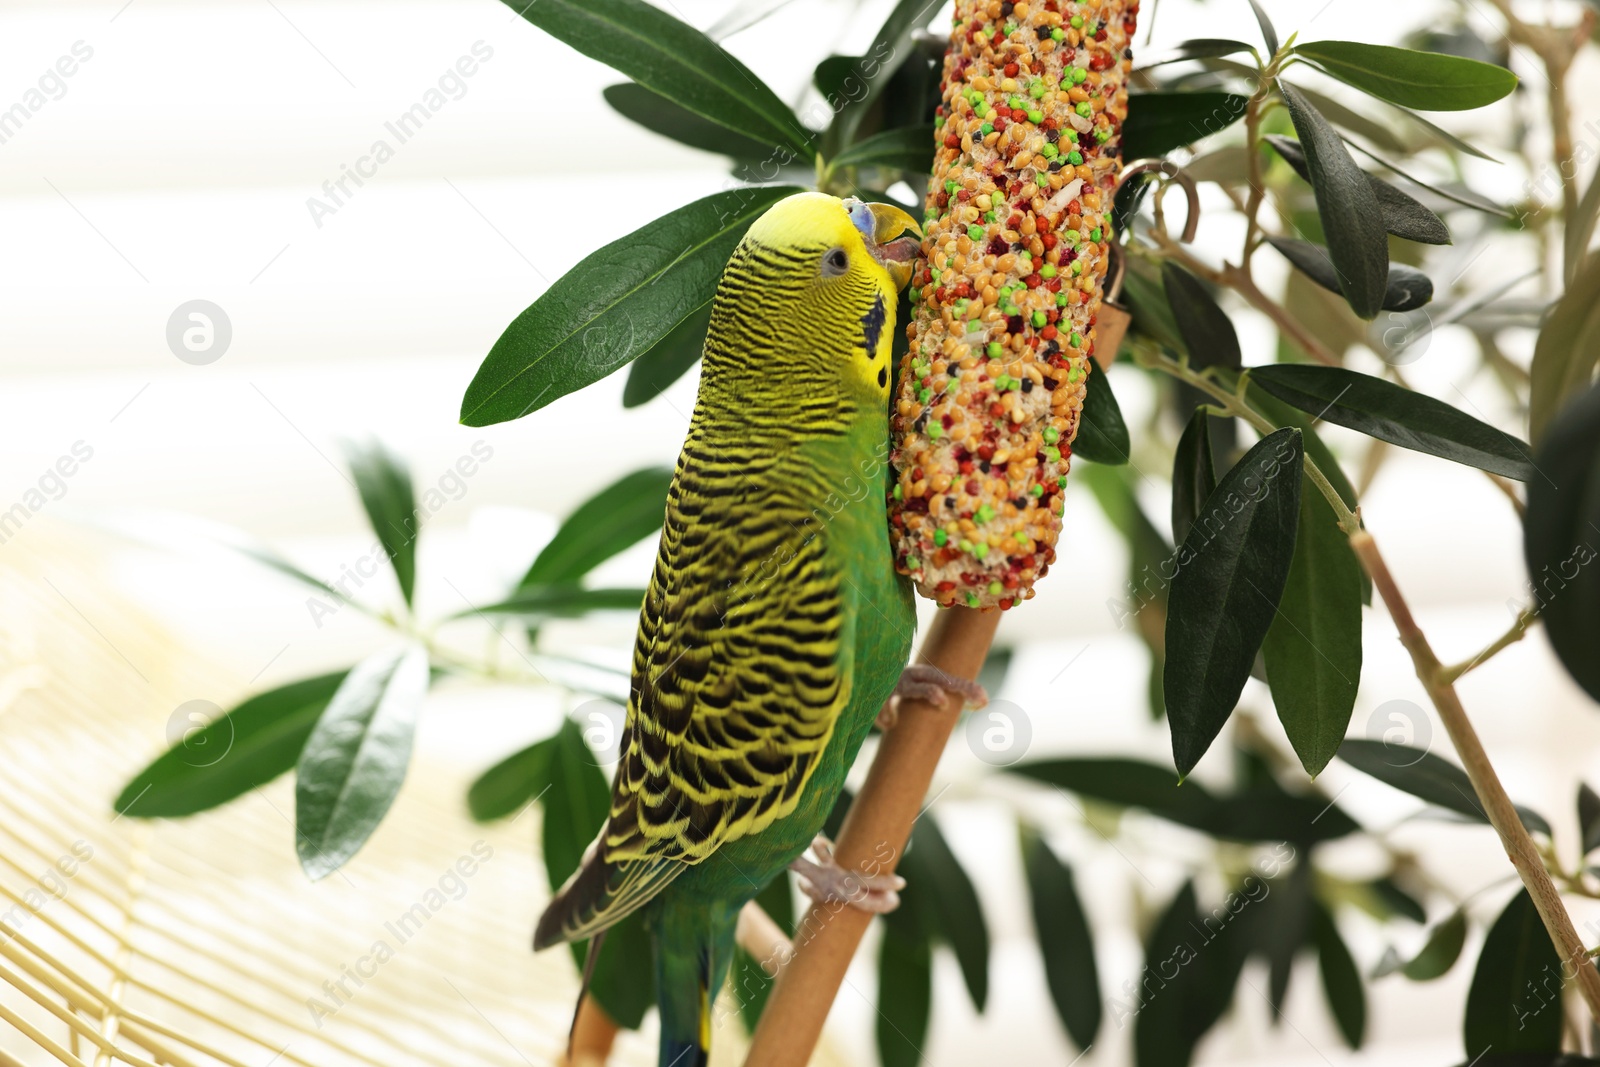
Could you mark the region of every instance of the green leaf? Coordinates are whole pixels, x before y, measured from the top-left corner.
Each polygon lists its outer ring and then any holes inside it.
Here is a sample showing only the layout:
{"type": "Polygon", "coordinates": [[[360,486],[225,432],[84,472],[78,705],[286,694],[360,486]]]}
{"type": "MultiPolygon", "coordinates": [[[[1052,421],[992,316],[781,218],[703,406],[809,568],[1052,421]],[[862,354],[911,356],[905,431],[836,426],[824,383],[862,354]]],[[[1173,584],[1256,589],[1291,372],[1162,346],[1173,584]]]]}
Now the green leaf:
{"type": "Polygon", "coordinates": [[[1177,568],[1169,590],[1164,687],[1176,766],[1183,777],[1193,769],[1232,712],[1275,613],[1292,561],[1298,517],[1302,457],[1301,435],[1294,429],[1281,429],[1262,439],[1219,481],[1176,555],[1177,568]]]}
{"type": "Polygon", "coordinates": [[[1327,501],[1308,479],[1301,489],[1298,533],[1293,559],[1278,611],[1262,646],[1267,678],[1279,719],[1307,773],[1315,777],[1335,755],[1344,737],[1353,710],[1362,664],[1362,570],[1327,501]]]}
{"type": "MultiPolygon", "coordinates": [[[[1347,738],[1340,747],[1337,755],[1348,764],[1390,786],[1437,806],[1486,824],[1489,820],[1482,808],[1465,771],[1443,758],[1430,752],[1397,743],[1359,738],[1347,738]]],[[[1529,809],[1517,804],[1516,809],[1528,831],[1550,836],[1551,830],[1548,821],[1529,809]]]]}
{"type": "Polygon", "coordinates": [[[1255,52],[1254,47],[1242,41],[1214,38],[1198,38],[1183,41],[1169,49],[1157,53],[1153,56],[1141,57],[1139,67],[1140,71],[1157,66],[1187,60],[1220,57],[1245,52],[1255,52]]]}
{"type": "Polygon", "coordinates": [[[272,780],[294,766],[315,723],[347,675],[344,671],[303,680],[252,696],[215,721],[185,736],[132,779],[116,798],[114,808],[120,814],[141,818],[181,817],[214,808],[272,780]]]}
{"type": "Polygon", "coordinates": [[[879,29],[867,51],[860,57],[848,57],[850,68],[848,90],[830,96],[830,104],[835,107],[836,115],[828,136],[838,145],[853,140],[864,116],[882,92],[890,78],[912,52],[913,36],[917,30],[926,27],[940,6],[930,0],[899,0],[879,29]]]}
{"type": "MultiPolygon", "coordinates": [[[[724,266],[751,223],[777,201],[802,190],[792,186],[763,186],[722,191],[675,210],[590,255],[557,281],[510,324],[486,356],[463,397],[461,422],[478,427],[519,418],[602,378],[655,345],[712,299],[724,266]]],[[[567,0],[540,0],[529,11],[569,7],[567,0]]]]}
{"type": "Polygon", "coordinates": [[[1524,556],[1530,577],[1530,592],[1542,618],[1549,642],[1572,678],[1593,698],[1600,701],[1600,612],[1600,567],[1593,564],[1600,552],[1600,386],[1595,386],[1560,413],[1549,427],[1537,455],[1536,468],[1540,476],[1529,480],[1524,524],[1524,556]]]}
{"type": "Polygon", "coordinates": [[[1226,920],[1218,929],[1211,913],[1202,915],[1197,904],[1193,881],[1186,882],[1151,931],[1145,945],[1145,975],[1156,975],[1158,980],[1142,981],[1134,1005],[1135,1067],[1189,1067],[1196,1043],[1218,1020],[1231,1002],[1248,950],[1241,923],[1226,920]]]}
{"type": "Polygon", "coordinates": [[[711,123],[761,142],[790,147],[808,160],[814,157],[812,138],[784,102],[731,53],[664,10],[640,0],[540,0],[536,3],[506,2],[526,20],[585,55],[613,67],[641,85],[711,123]]]}
{"type": "Polygon", "coordinates": [[[1458,56],[1350,41],[1323,41],[1295,45],[1294,53],[1333,77],[1378,98],[1406,107],[1440,111],[1470,110],[1490,104],[1512,93],[1519,79],[1504,67],[1458,56]]]}
{"type": "MultiPolygon", "coordinates": [[[[1269,236],[1267,241],[1309,278],[1330,291],[1344,295],[1339,286],[1339,276],[1329,249],[1307,241],[1269,236]]],[[[1389,267],[1382,310],[1409,311],[1426,304],[1433,296],[1432,282],[1422,272],[1405,264],[1391,263],[1389,267]]]]}
{"type": "Polygon", "coordinates": [[[919,125],[883,131],[846,148],[829,162],[830,171],[838,168],[879,166],[911,171],[924,175],[931,169],[935,151],[934,128],[930,125],[919,125]]]}
{"type": "Polygon", "coordinates": [[[1242,360],[1240,347],[1236,332],[1228,316],[1217,304],[1204,285],[1190,273],[1169,260],[1162,263],[1162,282],[1168,305],[1192,367],[1202,369],[1217,366],[1238,370],[1242,360]]]}
{"type": "Polygon", "coordinates": [[[1458,909],[1445,920],[1432,929],[1419,953],[1400,968],[1401,973],[1413,981],[1430,981],[1443,976],[1455,965],[1464,945],[1468,927],[1465,912],[1458,909]]]}
{"type": "Polygon", "coordinates": [[[1493,1049],[1498,1054],[1559,1052],[1562,1039],[1563,1009],[1561,998],[1563,964],[1528,892],[1524,888],[1510,902],[1487,933],[1466,1001],[1463,1037],[1469,1059],[1493,1049]]]}
{"type": "Polygon", "coordinates": [[[1580,783],[1577,805],[1581,837],[1582,849],[1585,856],[1596,848],[1600,848],[1600,796],[1585,783],[1580,783]]]}
{"type": "Polygon", "coordinates": [[[1331,122],[1336,125],[1364,137],[1389,151],[1409,155],[1416,149],[1400,136],[1391,125],[1373,119],[1346,106],[1338,100],[1305,87],[1297,87],[1297,91],[1331,122]]]}
{"type": "Polygon", "coordinates": [[[1131,94],[1128,115],[1122,131],[1123,157],[1128,160],[1162,156],[1226,128],[1244,116],[1248,98],[1231,93],[1211,91],[1179,91],[1175,92],[1144,92],[1131,94]]]}
{"type": "Polygon", "coordinates": [[[1334,917],[1322,903],[1313,901],[1312,924],[1313,939],[1318,952],[1320,974],[1325,998],[1346,1043],[1351,1049],[1359,1049],[1363,1043],[1366,1018],[1366,1000],[1361,978],[1353,958],[1337,927],[1334,917]]]}
{"type": "Polygon", "coordinates": [[[1550,309],[1538,334],[1530,367],[1529,417],[1531,439],[1541,445],[1546,432],[1561,408],[1589,385],[1600,362],[1600,249],[1586,258],[1564,294],[1550,309]]]}
{"type": "Polygon", "coordinates": [[[1085,1050],[1093,1045],[1101,1023],[1102,1007],[1091,928],[1075,886],[1072,872],[1031,828],[1022,829],[1022,854],[1031,904],[1032,916],[1051,998],[1060,1019],[1077,1048],[1085,1050]]]}
{"type": "Polygon", "coordinates": [[[349,672],[313,729],[298,760],[296,791],[296,844],[302,870],[315,881],[344,865],[362,847],[388,811],[403,782],[410,758],[417,716],[429,682],[428,656],[420,645],[408,644],[366,658],[349,672]]]}
{"type": "Polygon", "coordinates": [[[1269,54],[1276,54],[1281,47],[1276,29],[1260,4],[1257,0],[1249,0],[1250,6],[1256,18],[1269,54]]]}
{"type": "Polygon", "coordinates": [[[740,161],[762,161],[782,156],[771,143],[745,135],[722,124],[703,119],[700,115],[637,83],[630,82],[605,87],[603,97],[613,109],[645,129],[697,149],[727,156],[740,161]]]}
{"type": "Polygon", "coordinates": [[[406,604],[412,604],[415,581],[416,540],[422,519],[417,514],[409,470],[403,460],[377,442],[373,441],[364,445],[351,443],[346,448],[346,457],[370,524],[391,562],[406,604]]]}
{"type": "Polygon", "coordinates": [[[507,600],[462,611],[457,617],[484,614],[514,615],[530,619],[575,618],[592,612],[609,610],[635,612],[639,611],[647,591],[641,588],[589,588],[568,584],[531,586],[518,591],[507,600]]]}
{"type": "Polygon", "coordinates": [[[882,1067],[916,1067],[923,1062],[921,1049],[925,1042],[931,1014],[932,986],[932,964],[930,943],[913,910],[903,907],[884,916],[884,932],[879,955],[879,988],[877,1002],[876,1043],[882,1067]]]}
{"type": "Polygon", "coordinates": [[[1303,412],[1268,393],[1255,382],[1252,370],[1246,392],[1248,403],[1278,427],[1293,426],[1301,431],[1306,454],[1318,467],[1347,506],[1353,510],[1357,507],[1357,497],[1354,489],[1331,451],[1315,432],[1313,427],[1318,418],[1314,413],[1303,412]]]}
{"type": "MultiPolygon", "coordinates": [[[[642,913],[636,912],[609,929],[599,954],[587,992],[613,1021],[627,1029],[638,1030],[648,1010],[657,1004],[653,968],[640,962],[651,959],[652,941],[642,913]]],[[[589,942],[570,945],[571,952],[580,969],[589,942]]]]}
{"type": "Polygon", "coordinates": [[[1172,479],[1172,529],[1175,540],[1181,543],[1187,536],[1200,509],[1216,488],[1216,477],[1209,431],[1209,416],[1203,407],[1196,407],[1179,441],[1175,452],[1172,479]]]}
{"type": "Polygon", "coordinates": [[[1408,892],[1400,887],[1392,876],[1386,876],[1368,884],[1383,912],[1382,917],[1404,917],[1418,923],[1426,922],[1426,912],[1421,903],[1408,892]]]}
{"type": "Polygon", "coordinates": [[[1072,442],[1072,455],[1111,466],[1128,463],[1131,447],[1130,436],[1119,405],[1105,373],[1096,366],[1090,369],[1077,433],[1072,442]]]}
{"type": "Polygon", "coordinates": [[[638,407],[657,397],[680,378],[701,359],[711,316],[712,303],[708,302],[699,310],[686,317],[663,338],[631,363],[622,398],[624,409],[638,407]]]}
{"type": "Polygon", "coordinates": [[[1296,863],[1288,875],[1265,882],[1270,890],[1249,917],[1252,938],[1257,952],[1266,959],[1269,968],[1267,998],[1275,1019],[1281,1017],[1289,990],[1294,961],[1302,948],[1311,942],[1311,868],[1306,862],[1296,863]]]}
{"type": "Polygon", "coordinates": [[[916,821],[908,847],[897,870],[907,881],[906,892],[922,899],[912,901],[932,927],[930,931],[949,944],[957,957],[969,995],[975,1008],[981,1013],[987,1001],[990,939],[976,890],[932,818],[924,816],[916,821]]]}
{"type": "Polygon", "coordinates": [[[538,795],[540,789],[551,780],[552,741],[546,740],[534,744],[506,758],[484,772],[469,787],[467,801],[472,818],[482,823],[518,813],[538,795]]]}
{"type": "Polygon", "coordinates": [[[1389,273],[1387,237],[1378,203],[1365,174],[1355,165],[1336,130],[1294,87],[1279,79],[1278,84],[1306,158],[1320,219],[1337,277],[1338,287],[1359,317],[1370,320],[1384,307],[1389,273]]]}
{"type": "Polygon", "coordinates": [[[595,493],[572,512],[535,559],[519,584],[521,590],[540,585],[575,583],[595,567],[661,529],[672,472],[666,467],[651,467],[633,471],[595,493]]]}
{"type": "MultiPolygon", "coordinates": [[[[1449,230],[1441,219],[1419,201],[1390,184],[1369,174],[1367,179],[1377,200],[1388,234],[1425,244],[1446,245],[1452,243],[1449,230]]],[[[1306,181],[1310,182],[1310,174],[1304,153],[1296,140],[1270,133],[1265,138],[1285,161],[1306,181]]]]}
{"type": "Polygon", "coordinates": [[[1250,380],[1278,399],[1322,419],[1399,446],[1527,482],[1532,479],[1534,468],[1529,445],[1443,402],[1379,378],[1343,368],[1305,365],[1277,365],[1251,369],[1250,380]]]}

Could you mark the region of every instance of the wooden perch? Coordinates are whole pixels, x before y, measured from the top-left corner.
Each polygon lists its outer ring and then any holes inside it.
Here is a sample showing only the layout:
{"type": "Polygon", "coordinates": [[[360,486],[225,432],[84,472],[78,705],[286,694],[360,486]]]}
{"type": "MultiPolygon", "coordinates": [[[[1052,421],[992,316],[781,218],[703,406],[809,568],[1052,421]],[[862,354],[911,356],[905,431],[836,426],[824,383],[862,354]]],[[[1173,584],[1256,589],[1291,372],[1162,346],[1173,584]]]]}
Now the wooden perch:
{"type": "MultiPolygon", "coordinates": [[[[945,746],[960,715],[960,702],[952,699],[945,710],[910,699],[902,705],[897,725],[883,738],[865,784],[853,802],[836,843],[835,856],[843,867],[885,874],[881,860],[886,844],[892,859],[889,870],[898,864],[945,746]]],[[[873,916],[851,906],[813,904],[795,930],[794,953],[780,970],[745,1061],[747,1067],[802,1067],[808,1062],[849,965],[873,916]]],[[[1001,612],[951,608],[940,611],[924,642],[919,659],[954,676],[974,680],[986,658],[1001,612]]]]}

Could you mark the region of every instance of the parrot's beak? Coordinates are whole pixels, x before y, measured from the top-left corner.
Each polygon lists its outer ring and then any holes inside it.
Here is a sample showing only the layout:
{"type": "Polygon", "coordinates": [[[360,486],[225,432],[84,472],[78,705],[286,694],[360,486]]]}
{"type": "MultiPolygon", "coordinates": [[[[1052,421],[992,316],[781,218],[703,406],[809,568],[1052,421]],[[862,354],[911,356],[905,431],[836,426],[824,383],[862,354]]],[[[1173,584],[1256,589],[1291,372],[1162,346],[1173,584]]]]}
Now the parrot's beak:
{"type": "Polygon", "coordinates": [[[921,254],[922,231],[917,222],[902,209],[888,204],[862,202],[853,198],[845,202],[852,221],[862,233],[873,256],[888,271],[898,290],[904,289],[910,281],[916,260],[921,254]]]}

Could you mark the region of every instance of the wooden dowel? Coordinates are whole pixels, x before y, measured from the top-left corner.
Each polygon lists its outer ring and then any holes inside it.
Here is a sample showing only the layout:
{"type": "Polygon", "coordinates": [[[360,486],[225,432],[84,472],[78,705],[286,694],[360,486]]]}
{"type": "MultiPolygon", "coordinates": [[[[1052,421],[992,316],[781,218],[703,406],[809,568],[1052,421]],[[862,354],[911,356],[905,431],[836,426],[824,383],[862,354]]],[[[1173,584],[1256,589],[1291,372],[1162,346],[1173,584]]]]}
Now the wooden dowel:
{"type": "MultiPolygon", "coordinates": [[[[874,874],[892,872],[902,854],[946,743],[960,716],[960,701],[953,698],[943,710],[920,701],[904,701],[897,723],[883,738],[864,786],[856,796],[836,842],[835,857],[841,866],[874,874]]],[[[745,1061],[747,1067],[801,1067],[808,1062],[850,963],[872,916],[848,905],[813,904],[796,929],[793,954],[780,970],[745,1061]]],[[[941,610],[925,639],[919,659],[955,676],[973,681],[984,664],[1001,612],[952,608],[941,610]]]]}

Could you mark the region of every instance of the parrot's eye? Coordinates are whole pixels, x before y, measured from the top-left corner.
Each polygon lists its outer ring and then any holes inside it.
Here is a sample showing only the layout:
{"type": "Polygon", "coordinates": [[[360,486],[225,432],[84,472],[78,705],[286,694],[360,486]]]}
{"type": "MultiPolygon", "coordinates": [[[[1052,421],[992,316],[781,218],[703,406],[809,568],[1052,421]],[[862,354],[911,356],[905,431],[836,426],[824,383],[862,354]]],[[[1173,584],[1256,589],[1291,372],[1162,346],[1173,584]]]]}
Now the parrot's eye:
{"type": "Polygon", "coordinates": [[[825,276],[838,276],[847,272],[849,265],[849,260],[845,250],[838,248],[826,252],[822,259],[822,271],[825,276]]]}

